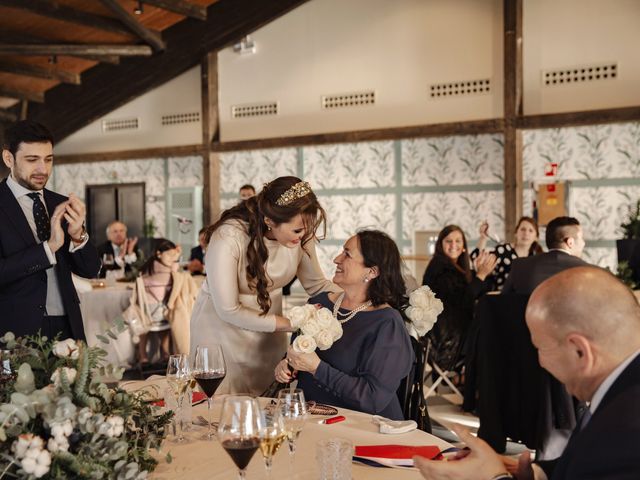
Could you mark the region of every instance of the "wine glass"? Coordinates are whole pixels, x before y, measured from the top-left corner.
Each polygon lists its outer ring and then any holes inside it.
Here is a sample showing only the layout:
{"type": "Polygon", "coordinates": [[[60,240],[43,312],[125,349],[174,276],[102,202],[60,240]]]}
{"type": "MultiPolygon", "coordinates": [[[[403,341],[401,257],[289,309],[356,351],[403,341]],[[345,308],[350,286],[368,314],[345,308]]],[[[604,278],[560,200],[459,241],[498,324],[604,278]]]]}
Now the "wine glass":
{"type": "Polygon", "coordinates": [[[213,399],[213,395],[225,377],[226,373],[226,367],[222,349],[220,345],[212,345],[210,346],[197,346],[193,368],[193,377],[200,387],[203,392],[207,395],[208,401],[208,428],[207,439],[212,440],[214,436],[212,429],[211,414],[213,399]]]}
{"type": "Polygon", "coordinates": [[[264,418],[257,399],[246,396],[229,396],[224,401],[218,431],[218,437],[222,445],[239,469],[238,477],[240,480],[244,479],[246,474],[245,469],[259,446],[261,433],[264,427],[264,418]]]}
{"type": "Polygon", "coordinates": [[[178,418],[178,436],[177,441],[180,442],[184,441],[183,428],[183,402],[185,393],[192,382],[187,355],[185,354],[170,355],[167,366],[166,377],[167,383],[176,398],[177,408],[176,415],[178,418]]]}
{"type": "Polygon", "coordinates": [[[266,409],[263,411],[264,419],[264,426],[260,438],[260,449],[265,461],[265,465],[267,473],[267,478],[270,478],[271,474],[272,463],[273,457],[287,436],[282,415],[278,409],[266,409]]]}
{"type": "Polygon", "coordinates": [[[291,462],[291,468],[293,463],[296,449],[295,442],[299,435],[303,427],[306,418],[307,410],[304,394],[302,390],[297,388],[295,389],[286,388],[279,391],[277,409],[282,416],[284,423],[288,443],[291,462]]]}

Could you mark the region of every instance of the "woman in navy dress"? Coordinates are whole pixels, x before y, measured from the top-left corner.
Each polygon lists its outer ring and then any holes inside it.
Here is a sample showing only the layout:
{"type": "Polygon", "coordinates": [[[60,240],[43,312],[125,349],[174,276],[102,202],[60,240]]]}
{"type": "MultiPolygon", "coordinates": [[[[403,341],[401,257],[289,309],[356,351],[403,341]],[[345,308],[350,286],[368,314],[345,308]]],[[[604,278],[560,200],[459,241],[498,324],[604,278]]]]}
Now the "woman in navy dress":
{"type": "Polygon", "coordinates": [[[408,375],[413,364],[414,352],[399,309],[406,304],[405,285],[401,273],[401,258],[395,242],[382,231],[366,230],[354,235],[345,243],[342,253],[335,258],[336,271],[332,281],[344,290],[339,294],[324,292],[312,297],[308,302],[328,308],[342,324],[344,335],[327,350],[310,353],[296,353],[290,346],[287,358],[279,363],[275,370],[277,381],[290,382],[293,376],[289,371],[287,363],[297,372],[298,387],[303,389],[306,399],[396,419],[404,419],[396,391],[402,379],[408,375]]]}

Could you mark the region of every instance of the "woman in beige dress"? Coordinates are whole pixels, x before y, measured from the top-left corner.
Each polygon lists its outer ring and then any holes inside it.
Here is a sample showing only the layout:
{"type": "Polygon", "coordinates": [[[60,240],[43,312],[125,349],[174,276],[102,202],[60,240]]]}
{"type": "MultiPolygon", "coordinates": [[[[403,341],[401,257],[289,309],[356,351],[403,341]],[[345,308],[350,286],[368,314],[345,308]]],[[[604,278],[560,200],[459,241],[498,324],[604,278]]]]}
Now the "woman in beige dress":
{"type": "Polygon", "coordinates": [[[205,259],[206,279],[195,305],[191,321],[191,352],[193,356],[197,345],[218,344],[222,346],[227,366],[227,376],[216,393],[246,393],[259,394],[269,386],[273,379],[274,367],[287,351],[287,332],[291,330],[290,322],[281,313],[281,290],[296,274],[309,296],[324,291],[336,291],[340,289],[326,279],[318,263],[315,248],[317,230],[325,224],[325,214],[309,184],[295,177],[280,177],[266,185],[260,193],[225,211],[217,222],[207,229],[209,240],[205,259]]]}

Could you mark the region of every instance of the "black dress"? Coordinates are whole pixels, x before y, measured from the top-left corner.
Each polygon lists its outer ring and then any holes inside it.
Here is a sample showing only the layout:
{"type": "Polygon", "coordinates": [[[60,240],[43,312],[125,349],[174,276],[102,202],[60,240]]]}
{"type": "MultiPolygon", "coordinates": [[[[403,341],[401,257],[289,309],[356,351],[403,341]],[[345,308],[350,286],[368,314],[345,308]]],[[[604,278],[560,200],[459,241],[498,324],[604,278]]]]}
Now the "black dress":
{"type": "MultiPolygon", "coordinates": [[[[491,253],[497,257],[497,262],[491,276],[493,284],[492,284],[491,289],[501,291],[510,272],[514,260],[520,258],[511,244],[507,243],[502,244],[498,244],[491,253]]],[[[472,251],[470,256],[473,261],[479,256],[479,249],[477,248],[472,251]]],[[[535,252],[528,255],[530,256],[535,255],[535,252]]]]}
{"type": "MultiPolygon", "coordinates": [[[[367,312],[360,312],[343,325],[343,336],[326,351],[316,350],[321,361],[314,376],[307,372],[298,372],[298,388],[303,389],[306,399],[372,414],[376,414],[395,420],[403,420],[403,415],[396,392],[402,379],[408,375],[413,363],[414,353],[410,339],[400,313],[391,307],[367,312]]],[[[312,304],[318,303],[333,311],[334,304],[328,299],[328,293],[322,292],[308,301],[312,304]]]]}
{"type": "Polygon", "coordinates": [[[473,271],[471,282],[467,282],[465,277],[448,258],[441,255],[433,256],[424,274],[422,284],[428,286],[443,303],[443,310],[433,328],[427,335],[433,344],[429,354],[430,360],[434,361],[444,370],[456,370],[461,359],[464,342],[472,320],[475,301],[479,296],[489,290],[490,284],[488,280],[483,281],[477,278],[473,271]]]}

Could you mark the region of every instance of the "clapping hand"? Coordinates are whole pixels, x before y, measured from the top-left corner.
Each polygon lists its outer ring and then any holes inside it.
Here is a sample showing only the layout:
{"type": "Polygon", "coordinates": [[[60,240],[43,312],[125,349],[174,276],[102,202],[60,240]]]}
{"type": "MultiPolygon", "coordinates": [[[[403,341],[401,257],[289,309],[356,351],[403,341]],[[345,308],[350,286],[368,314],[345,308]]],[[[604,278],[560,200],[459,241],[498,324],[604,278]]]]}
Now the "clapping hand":
{"type": "Polygon", "coordinates": [[[474,262],[474,267],[476,272],[476,276],[481,280],[483,280],[492,273],[497,263],[497,257],[485,250],[482,250],[474,262]]]}
{"type": "Polygon", "coordinates": [[[64,204],[65,205],[64,218],[68,224],[67,232],[72,239],[77,239],[81,237],[84,232],[84,226],[86,218],[86,209],[85,205],[75,194],[71,193],[68,199],[64,204]]]}
{"type": "Polygon", "coordinates": [[[138,237],[134,237],[130,238],[126,238],[120,251],[118,256],[123,259],[125,255],[130,255],[135,252],[135,247],[138,241],[138,237]]]}
{"type": "Polygon", "coordinates": [[[487,220],[483,220],[485,221],[482,221],[479,228],[479,232],[480,238],[489,239],[489,225],[487,220]]]}
{"type": "Polygon", "coordinates": [[[67,207],[67,202],[63,202],[56,207],[50,219],[50,225],[51,229],[50,236],[47,242],[52,253],[55,253],[64,243],[64,232],[61,224],[64,213],[67,207]]]}

